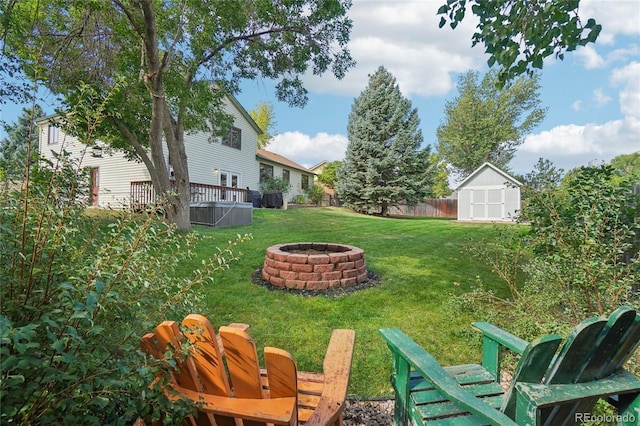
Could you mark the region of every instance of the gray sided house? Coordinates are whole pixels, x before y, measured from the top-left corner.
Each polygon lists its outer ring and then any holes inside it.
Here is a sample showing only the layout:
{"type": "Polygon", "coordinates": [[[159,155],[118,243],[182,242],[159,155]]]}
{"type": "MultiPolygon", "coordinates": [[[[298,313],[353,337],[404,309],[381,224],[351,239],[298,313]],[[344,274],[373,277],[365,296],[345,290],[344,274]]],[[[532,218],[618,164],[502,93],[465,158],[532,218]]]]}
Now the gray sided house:
{"type": "Polygon", "coordinates": [[[287,182],[291,185],[291,189],[285,194],[282,195],[287,202],[295,202],[297,198],[305,196],[305,192],[310,186],[314,184],[314,178],[315,174],[310,170],[303,166],[290,160],[283,156],[265,149],[258,149],[256,155],[256,159],[259,164],[260,178],[261,183],[265,182],[271,177],[275,177],[280,178],[287,182]]]}
{"type": "Polygon", "coordinates": [[[487,162],[474,171],[457,187],[458,197],[458,220],[469,221],[501,221],[505,222],[514,221],[517,213],[521,206],[520,188],[522,184],[510,175],[491,164],[487,162]]]}
{"type": "MultiPolygon", "coordinates": [[[[257,190],[259,186],[259,169],[256,161],[257,137],[262,132],[246,111],[233,96],[228,96],[224,105],[225,111],[234,117],[234,121],[225,136],[219,137],[208,133],[200,132],[185,135],[185,143],[191,186],[191,199],[192,203],[207,202],[246,202],[246,188],[257,190]]],[[[58,127],[59,116],[50,116],[40,119],[37,123],[40,128],[39,148],[41,155],[55,162],[54,153],[65,151],[70,153],[71,157],[81,161],[82,166],[90,168],[92,189],[92,203],[94,207],[109,208],[131,208],[144,207],[155,199],[149,173],[143,163],[127,159],[122,151],[114,150],[97,139],[92,147],[85,146],[74,137],[64,133],[63,129],[58,127]]],[[[165,158],[171,171],[171,163],[165,146],[165,158]]]]}

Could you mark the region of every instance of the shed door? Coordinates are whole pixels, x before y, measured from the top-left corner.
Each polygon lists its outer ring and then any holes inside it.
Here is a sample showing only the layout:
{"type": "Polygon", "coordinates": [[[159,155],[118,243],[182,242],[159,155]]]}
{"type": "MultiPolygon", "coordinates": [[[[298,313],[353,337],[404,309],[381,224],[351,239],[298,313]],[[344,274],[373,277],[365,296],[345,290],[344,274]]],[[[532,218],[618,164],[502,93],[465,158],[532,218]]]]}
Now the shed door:
{"type": "Polygon", "coordinates": [[[505,216],[505,188],[481,188],[472,190],[470,199],[471,205],[471,219],[476,220],[502,220],[505,216]]]}
{"type": "Polygon", "coordinates": [[[505,217],[504,209],[505,203],[505,191],[504,187],[499,189],[487,189],[487,219],[504,219],[505,217]]]}

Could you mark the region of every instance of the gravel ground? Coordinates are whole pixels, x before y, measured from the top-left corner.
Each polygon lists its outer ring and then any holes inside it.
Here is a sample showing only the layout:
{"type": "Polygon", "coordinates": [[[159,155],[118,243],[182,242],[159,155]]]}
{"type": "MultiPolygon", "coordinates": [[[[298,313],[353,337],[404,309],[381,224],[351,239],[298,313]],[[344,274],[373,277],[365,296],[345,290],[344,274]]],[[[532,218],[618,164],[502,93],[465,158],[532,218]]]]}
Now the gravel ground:
{"type": "Polygon", "coordinates": [[[345,406],[344,417],[344,426],[364,426],[393,425],[393,409],[394,401],[389,399],[361,400],[351,399],[347,399],[345,406]]]}

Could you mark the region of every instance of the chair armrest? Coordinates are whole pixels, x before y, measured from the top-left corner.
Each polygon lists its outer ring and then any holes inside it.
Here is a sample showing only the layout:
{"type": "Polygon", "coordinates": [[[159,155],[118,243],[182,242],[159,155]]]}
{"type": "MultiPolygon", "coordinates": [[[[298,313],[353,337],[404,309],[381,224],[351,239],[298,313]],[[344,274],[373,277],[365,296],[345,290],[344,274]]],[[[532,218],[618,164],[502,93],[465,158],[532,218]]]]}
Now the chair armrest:
{"type": "Polygon", "coordinates": [[[562,404],[597,398],[605,398],[609,396],[628,394],[634,395],[636,398],[640,398],[640,380],[634,375],[624,370],[619,371],[604,379],[581,383],[548,385],[520,382],[515,385],[517,404],[516,418],[535,418],[536,411],[547,406],[562,404]]]}
{"type": "Polygon", "coordinates": [[[334,424],[340,417],[344,409],[344,402],[346,398],[355,340],[355,330],[334,330],[327,348],[323,363],[324,384],[321,396],[317,406],[305,426],[312,426],[334,424]]]}
{"type": "Polygon", "coordinates": [[[485,322],[474,322],[472,325],[483,333],[483,338],[489,339],[498,343],[502,346],[512,350],[521,355],[528,344],[528,342],[492,324],[485,322]]]}
{"type": "Polygon", "coordinates": [[[271,423],[278,425],[290,425],[295,424],[297,405],[296,397],[292,397],[269,399],[252,399],[217,396],[191,390],[178,386],[173,383],[168,383],[165,389],[165,393],[170,400],[188,399],[196,405],[200,411],[217,415],[236,417],[246,420],[271,423]]]}
{"type": "Polygon", "coordinates": [[[500,354],[503,346],[521,355],[529,343],[524,340],[496,326],[486,322],[474,322],[472,325],[483,333],[482,358],[482,365],[492,374],[496,381],[500,381],[501,365],[501,359],[500,354]]]}
{"type": "Polygon", "coordinates": [[[486,421],[498,426],[517,425],[509,417],[478,399],[471,393],[462,388],[439,364],[430,354],[398,329],[381,329],[380,333],[393,353],[403,359],[415,370],[429,381],[439,392],[457,405],[486,421]]]}

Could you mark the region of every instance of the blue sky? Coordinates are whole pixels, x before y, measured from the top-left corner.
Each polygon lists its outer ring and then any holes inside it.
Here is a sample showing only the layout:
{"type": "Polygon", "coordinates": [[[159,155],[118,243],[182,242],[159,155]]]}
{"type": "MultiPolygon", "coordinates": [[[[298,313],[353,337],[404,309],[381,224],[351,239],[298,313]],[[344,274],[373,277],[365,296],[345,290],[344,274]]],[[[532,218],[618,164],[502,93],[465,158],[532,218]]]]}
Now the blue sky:
{"type": "MultiPolygon", "coordinates": [[[[456,30],[438,27],[437,10],[442,1],[355,1],[350,11],[354,25],[351,38],[350,49],[358,64],[341,82],[328,74],[321,77],[307,76],[304,80],[309,91],[309,103],[304,109],[292,108],[277,102],[271,82],[262,80],[247,82],[237,97],[248,111],[261,101],[268,101],[274,104],[277,136],[267,148],[306,166],[312,166],[323,160],[343,160],[347,143],[346,132],[348,117],[353,101],[367,85],[369,76],[382,64],[395,76],[403,93],[418,110],[425,144],[437,144],[436,127],[444,120],[444,103],[458,95],[456,84],[458,76],[470,69],[486,73],[486,56],[481,45],[471,49],[471,39],[476,23],[470,15],[456,30]]],[[[543,106],[548,107],[547,118],[526,139],[510,166],[515,173],[529,172],[540,157],[548,159],[566,171],[574,167],[608,161],[615,156],[640,150],[640,2],[636,0],[581,0],[580,16],[584,21],[591,16],[604,26],[597,43],[567,54],[564,61],[548,58],[541,73],[541,98],[543,106]]]]}
{"type": "MultiPolygon", "coordinates": [[[[324,161],[343,160],[347,144],[346,129],[352,102],[368,84],[368,76],[382,64],[395,76],[403,93],[418,110],[425,144],[436,145],[436,127],[444,120],[444,103],[457,95],[456,84],[458,76],[470,69],[486,73],[486,58],[481,45],[471,49],[471,37],[476,23],[471,15],[455,31],[447,27],[439,29],[436,11],[443,0],[403,1],[355,0],[349,14],[353,20],[350,50],[358,65],[341,81],[328,74],[321,76],[304,75],[303,80],[309,92],[309,103],[304,109],[293,108],[276,100],[272,81],[261,79],[245,82],[236,96],[248,111],[266,100],[274,105],[277,135],[267,148],[308,167],[324,161]]],[[[563,62],[548,58],[541,73],[541,98],[543,106],[548,107],[547,118],[526,139],[509,167],[516,173],[528,173],[540,157],[548,159],[566,171],[574,167],[608,161],[616,155],[640,151],[640,0],[581,0],[580,15],[583,20],[592,17],[604,26],[597,43],[567,54],[563,62]]],[[[13,105],[1,105],[0,118],[10,123],[19,115],[21,107],[13,105]]],[[[45,112],[52,113],[55,102],[51,96],[42,99],[45,112]]]]}

